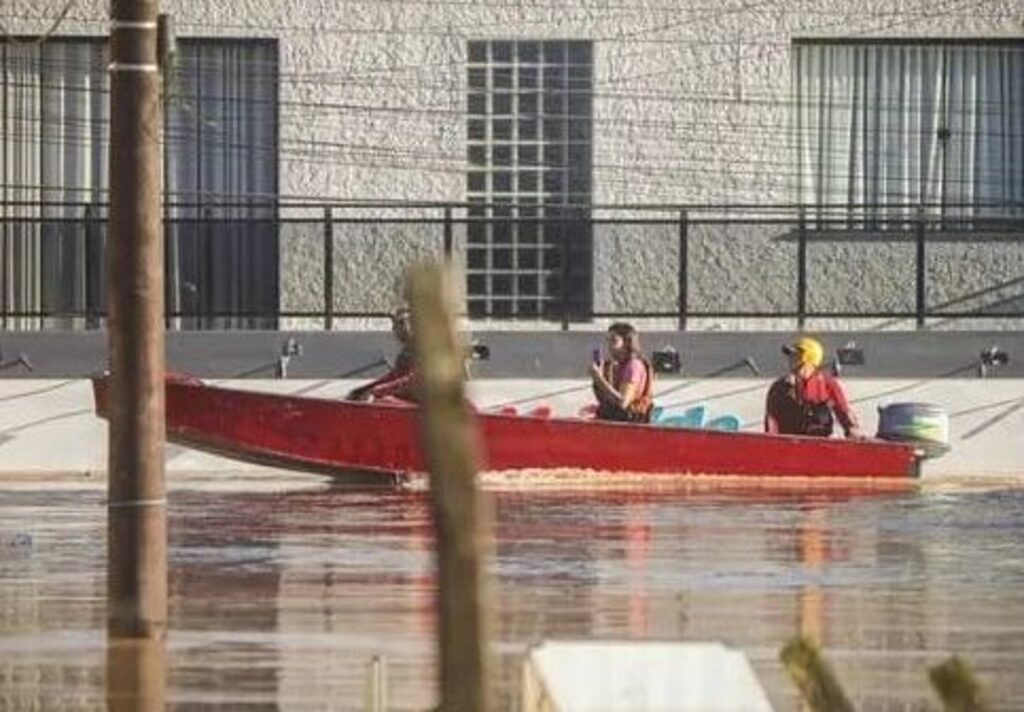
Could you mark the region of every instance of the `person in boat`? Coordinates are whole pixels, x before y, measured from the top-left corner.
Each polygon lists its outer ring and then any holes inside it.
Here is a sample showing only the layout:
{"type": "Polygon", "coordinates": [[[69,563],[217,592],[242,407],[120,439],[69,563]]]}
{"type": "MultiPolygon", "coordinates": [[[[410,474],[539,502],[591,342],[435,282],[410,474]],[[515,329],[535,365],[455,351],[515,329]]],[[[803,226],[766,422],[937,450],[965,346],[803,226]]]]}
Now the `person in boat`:
{"type": "Polygon", "coordinates": [[[401,346],[393,367],[381,377],[350,392],[347,397],[349,400],[372,401],[389,398],[410,402],[416,402],[414,383],[414,362],[412,348],[411,312],[408,308],[403,307],[394,311],[391,316],[392,326],[392,333],[401,346]]]}
{"type": "Polygon", "coordinates": [[[766,400],[764,428],[767,433],[805,435],[823,437],[831,436],[834,429],[834,420],[838,420],[847,438],[863,438],[856,415],[850,405],[843,387],[837,378],[823,369],[824,350],[821,342],[809,337],[803,337],[782,347],[782,351],[789,357],[790,373],[776,380],[769,388],[766,400]]]}
{"type": "Polygon", "coordinates": [[[635,328],[629,324],[620,322],[610,325],[607,335],[608,358],[602,360],[599,351],[595,350],[590,370],[594,393],[598,403],[596,417],[605,420],[641,423],[650,422],[653,400],[653,369],[641,352],[638,334],[635,328]]]}

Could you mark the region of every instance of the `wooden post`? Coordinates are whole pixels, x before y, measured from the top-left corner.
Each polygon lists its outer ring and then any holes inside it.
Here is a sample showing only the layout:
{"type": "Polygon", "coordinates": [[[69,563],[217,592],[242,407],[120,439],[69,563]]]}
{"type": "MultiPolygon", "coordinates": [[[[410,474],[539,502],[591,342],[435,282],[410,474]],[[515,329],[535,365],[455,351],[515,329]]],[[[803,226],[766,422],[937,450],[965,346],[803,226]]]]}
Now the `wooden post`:
{"type": "Polygon", "coordinates": [[[984,712],[989,709],[980,686],[969,667],[956,655],[941,664],[930,668],[929,677],[933,687],[942,701],[945,712],[984,712]]]}
{"type": "Polygon", "coordinates": [[[112,638],[108,641],[106,661],[106,691],[108,712],[162,712],[166,707],[166,648],[162,639],[142,638],[112,638]]]}
{"type": "Polygon", "coordinates": [[[798,637],[786,644],[780,655],[787,671],[799,690],[804,701],[812,712],[853,712],[853,708],[828,664],[822,657],[817,646],[805,638],[798,637]]]}
{"type": "Polygon", "coordinates": [[[465,401],[463,385],[465,351],[454,323],[458,301],[451,271],[438,266],[422,266],[410,271],[407,296],[412,308],[413,341],[421,406],[423,440],[431,478],[431,499],[437,540],[438,580],[440,708],[446,712],[486,712],[489,708],[489,595],[486,573],[490,523],[489,513],[474,483],[480,450],[474,418],[465,401]]]}
{"type": "Polygon", "coordinates": [[[160,198],[162,177],[160,147],[161,108],[159,67],[157,58],[158,0],[112,0],[110,40],[110,197],[108,262],[110,403],[109,409],[107,630],[108,634],[108,703],[126,709],[163,709],[163,645],[167,616],[167,535],[164,472],[165,411],[164,356],[164,265],[160,198]],[[121,665],[131,667],[128,675],[121,665]]]}

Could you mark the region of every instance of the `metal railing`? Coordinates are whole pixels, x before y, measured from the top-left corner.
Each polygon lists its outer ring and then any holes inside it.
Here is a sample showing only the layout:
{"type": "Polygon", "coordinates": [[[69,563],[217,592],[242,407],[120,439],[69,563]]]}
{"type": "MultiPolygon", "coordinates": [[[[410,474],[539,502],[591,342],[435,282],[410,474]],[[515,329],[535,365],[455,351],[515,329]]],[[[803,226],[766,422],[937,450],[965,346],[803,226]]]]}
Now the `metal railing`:
{"type": "MultiPolygon", "coordinates": [[[[927,206],[729,206],[616,205],[583,207],[423,203],[244,204],[166,206],[167,322],[171,328],[276,328],[289,319],[307,328],[335,329],[343,319],[384,317],[399,299],[402,272],[408,264],[428,256],[456,258],[466,267],[468,316],[493,322],[538,321],[562,326],[602,318],[667,319],[680,329],[692,328],[696,319],[789,319],[801,328],[811,319],[907,319],[920,328],[936,318],[1024,319],[1024,205],[927,206]]],[[[41,203],[0,204],[0,328],[98,328],[105,322],[106,206],[41,203]]]]}

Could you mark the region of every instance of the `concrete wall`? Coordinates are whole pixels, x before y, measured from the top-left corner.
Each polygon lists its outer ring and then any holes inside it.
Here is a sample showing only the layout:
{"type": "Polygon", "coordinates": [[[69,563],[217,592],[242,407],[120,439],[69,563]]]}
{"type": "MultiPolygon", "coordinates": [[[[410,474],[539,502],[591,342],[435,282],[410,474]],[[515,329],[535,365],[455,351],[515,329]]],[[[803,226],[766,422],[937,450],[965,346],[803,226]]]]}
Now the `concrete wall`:
{"type": "MultiPolygon", "coordinates": [[[[383,374],[386,360],[395,358],[397,346],[390,334],[379,332],[169,332],[166,353],[168,370],[209,378],[273,378],[279,369],[282,353],[289,340],[294,340],[302,354],[287,359],[285,378],[332,379],[383,374]]],[[[995,346],[1006,354],[1008,362],[985,372],[985,379],[999,381],[1024,378],[1024,332],[847,332],[818,333],[830,364],[838,348],[852,344],[861,350],[865,363],[845,367],[841,373],[846,380],[981,378],[981,353],[995,346]]],[[[489,348],[489,358],[471,363],[475,379],[552,379],[586,377],[592,349],[603,345],[604,333],[592,329],[547,333],[523,332],[474,332],[470,339],[489,348]]],[[[784,372],[788,362],[779,347],[795,338],[794,333],[694,333],[675,331],[642,331],[641,341],[647,354],[672,348],[679,353],[683,374],[693,379],[726,380],[784,372]]],[[[0,384],[9,379],[70,379],[87,377],[108,367],[106,332],[0,332],[0,384]],[[17,360],[22,354],[32,366],[31,371],[17,360]]]]}
{"type": "MultiPolygon", "coordinates": [[[[593,197],[596,204],[679,203],[788,203],[797,199],[790,123],[790,42],[795,36],[1016,37],[1024,31],[1024,12],[1016,0],[989,0],[982,5],[829,0],[813,3],[707,3],[702,0],[511,2],[382,2],[355,0],[321,3],[254,0],[245,3],[168,1],[162,7],[174,16],[180,36],[276,37],[280,42],[280,183],[282,195],[397,201],[462,201],[465,196],[465,68],[467,40],[486,38],[583,38],[595,42],[593,197]]],[[[794,309],[792,244],[758,228],[693,228],[690,299],[695,309],[794,309]]],[[[907,288],[910,246],[902,242],[858,242],[822,243],[809,251],[810,308],[872,311],[907,308],[913,292],[907,288]]],[[[598,311],[663,310],[675,307],[675,248],[669,227],[601,229],[595,243],[594,302],[598,311]]],[[[335,306],[339,311],[384,310],[398,301],[401,267],[438,250],[420,231],[391,227],[336,234],[335,306]]],[[[936,247],[929,256],[929,298],[932,303],[959,305],[1021,304],[1021,242],[980,241],[968,236],[936,247]]],[[[281,233],[281,307],[287,312],[323,302],[322,239],[297,227],[281,233]]],[[[39,34],[49,29],[64,0],[7,0],[4,24],[10,33],[39,34]]],[[[99,0],[77,2],[55,34],[105,34],[109,3],[99,0]]],[[[771,321],[695,320],[696,328],[771,327],[771,321]]],[[[1002,328],[1020,328],[1020,321],[988,322],[1002,328]]]]}

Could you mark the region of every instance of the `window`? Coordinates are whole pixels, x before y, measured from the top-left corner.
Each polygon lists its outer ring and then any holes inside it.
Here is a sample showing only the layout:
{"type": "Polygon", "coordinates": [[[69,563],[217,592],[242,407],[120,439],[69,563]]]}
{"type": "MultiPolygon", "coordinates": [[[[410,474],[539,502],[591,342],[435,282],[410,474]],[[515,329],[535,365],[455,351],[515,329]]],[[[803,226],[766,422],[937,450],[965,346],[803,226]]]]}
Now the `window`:
{"type": "Polygon", "coordinates": [[[794,44],[794,77],[797,99],[796,121],[799,174],[799,202],[818,206],[819,213],[828,205],[850,208],[865,204],[868,216],[880,213],[879,206],[902,206],[908,213],[922,203],[934,214],[964,215],[1005,214],[1004,205],[1024,201],[1024,41],[998,41],[800,40],[794,44]]]}
{"type": "MultiPolygon", "coordinates": [[[[105,234],[109,112],[108,50],[105,38],[50,38],[43,42],[0,42],[0,310],[3,328],[81,326],[81,320],[57,321],[37,315],[96,313],[103,309],[105,285],[105,234]]],[[[167,269],[168,309],[198,315],[216,312],[272,312],[277,309],[278,258],[274,219],[277,188],[277,46],[274,40],[180,40],[176,60],[166,91],[165,173],[170,201],[193,204],[172,209],[167,226],[167,269]]],[[[239,321],[210,319],[195,325],[230,326],[239,321]]]]}
{"type": "Polygon", "coordinates": [[[469,212],[467,293],[471,316],[526,317],[561,316],[563,305],[570,315],[589,313],[591,296],[591,230],[589,222],[592,176],[592,46],[589,41],[471,41],[468,46],[467,93],[467,193],[470,202],[480,205],[469,212]]]}

